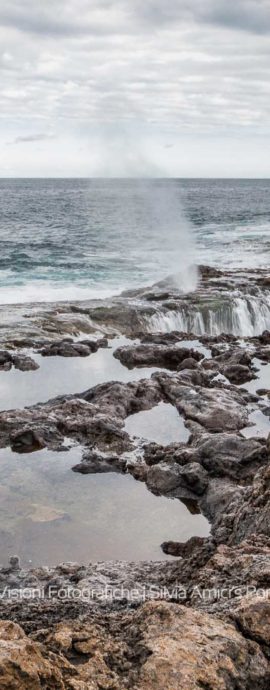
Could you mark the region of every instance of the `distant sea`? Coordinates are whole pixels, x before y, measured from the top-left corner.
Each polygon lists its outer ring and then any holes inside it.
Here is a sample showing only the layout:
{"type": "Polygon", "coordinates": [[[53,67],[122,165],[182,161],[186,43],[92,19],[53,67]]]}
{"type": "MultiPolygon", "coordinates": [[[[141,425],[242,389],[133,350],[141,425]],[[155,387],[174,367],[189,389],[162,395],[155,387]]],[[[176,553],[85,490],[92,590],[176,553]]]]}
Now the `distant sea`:
{"type": "Polygon", "coordinates": [[[256,267],[270,265],[270,180],[236,180],[162,179],[148,180],[28,179],[1,179],[0,184],[0,303],[98,298],[118,293],[124,289],[151,284],[175,272],[183,276],[182,287],[188,289],[193,264],[203,263],[220,267],[256,267]]]}

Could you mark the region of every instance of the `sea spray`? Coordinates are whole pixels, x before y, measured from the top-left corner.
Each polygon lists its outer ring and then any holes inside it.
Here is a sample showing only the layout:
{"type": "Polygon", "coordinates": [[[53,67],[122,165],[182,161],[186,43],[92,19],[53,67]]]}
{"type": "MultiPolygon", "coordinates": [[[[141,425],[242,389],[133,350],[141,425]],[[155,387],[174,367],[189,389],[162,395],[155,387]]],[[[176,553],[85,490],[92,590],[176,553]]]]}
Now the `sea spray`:
{"type": "MultiPolygon", "coordinates": [[[[179,181],[158,179],[154,180],[122,180],[120,184],[112,184],[107,188],[106,202],[110,207],[114,225],[129,233],[129,250],[132,249],[132,258],[143,266],[143,280],[148,279],[148,283],[160,281],[170,275],[173,285],[183,292],[189,292],[196,289],[198,276],[196,264],[195,239],[192,226],[185,215],[181,199],[181,190],[179,181]]],[[[123,261],[126,255],[125,244],[125,236],[123,233],[123,244],[118,248],[123,261]]]]}
{"type": "Polygon", "coordinates": [[[164,250],[168,253],[170,271],[174,285],[183,292],[189,292],[196,289],[198,278],[198,273],[195,258],[195,238],[192,226],[185,215],[181,199],[181,191],[178,183],[172,180],[169,183],[161,180],[155,185],[149,188],[150,194],[146,198],[147,204],[154,223],[153,238],[160,244],[164,243],[164,250]]]}

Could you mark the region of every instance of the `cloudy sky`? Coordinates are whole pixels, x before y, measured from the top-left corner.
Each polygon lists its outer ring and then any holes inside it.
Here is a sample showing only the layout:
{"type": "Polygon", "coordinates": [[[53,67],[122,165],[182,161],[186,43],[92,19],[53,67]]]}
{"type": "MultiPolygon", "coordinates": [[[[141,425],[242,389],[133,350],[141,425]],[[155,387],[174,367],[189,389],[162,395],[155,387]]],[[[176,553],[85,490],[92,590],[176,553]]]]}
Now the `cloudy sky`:
{"type": "Polygon", "coordinates": [[[0,11],[0,156],[0,176],[87,176],[96,175],[227,176],[270,177],[269,143],[270,139],[270,0],[1,0],[0,11]]]}

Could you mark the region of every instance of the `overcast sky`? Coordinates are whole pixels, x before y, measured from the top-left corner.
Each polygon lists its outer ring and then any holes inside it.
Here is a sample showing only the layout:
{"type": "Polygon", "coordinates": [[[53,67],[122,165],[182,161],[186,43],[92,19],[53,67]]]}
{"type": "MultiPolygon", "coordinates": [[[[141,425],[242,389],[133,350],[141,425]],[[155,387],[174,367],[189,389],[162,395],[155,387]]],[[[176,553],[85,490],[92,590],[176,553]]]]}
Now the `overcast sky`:
{"type": "Polygon", "coordinates": [[[0,11],[0,100],[0,176],[86,176],[97,175],[226,176],[270,177],[269,143],[270,139],[270,0],[1,0],[0,11]]]}

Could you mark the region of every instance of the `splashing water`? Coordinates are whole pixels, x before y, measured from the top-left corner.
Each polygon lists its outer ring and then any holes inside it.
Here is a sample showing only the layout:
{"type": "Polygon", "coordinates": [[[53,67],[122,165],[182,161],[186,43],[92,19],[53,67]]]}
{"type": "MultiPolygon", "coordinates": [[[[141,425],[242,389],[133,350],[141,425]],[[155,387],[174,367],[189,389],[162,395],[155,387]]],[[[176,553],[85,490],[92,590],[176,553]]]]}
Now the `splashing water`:
{"type": "Polygon", "coordinates": [[[250,337],[261,334],[265,330],[270,330],[270,293],[262,293],[257,296],[248,296],[244,297],[234,296],[220,301],[220,305],[216,309],[211,308],[211,303],[207,306],[194,305],[173,310],[164,311],[160,310],[148,319],[147,324],[147,330],[150,332],[170,332],[176,330],[187,332],[191,332],[197,335],[219,335],[222,333],[230,333],[237,336],[250,337]]]}
{"type": "Polygon", "coordinates": [[[191,222],[187,221],[182,209],[181,188],[177,182],[168,180],[1,180],[0,187],[1,221],[0,226],[1,247],[0,268],[0,303],[84,299],[102,297],[118,293],[125,289],[152,284],[172,273],[178,274],[178,284],[182,289],[191,290],[196,284],[196,271],[192,267],[194,260],[194,242],[191,222]]]}

